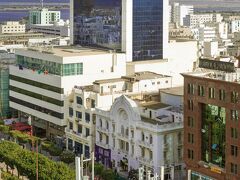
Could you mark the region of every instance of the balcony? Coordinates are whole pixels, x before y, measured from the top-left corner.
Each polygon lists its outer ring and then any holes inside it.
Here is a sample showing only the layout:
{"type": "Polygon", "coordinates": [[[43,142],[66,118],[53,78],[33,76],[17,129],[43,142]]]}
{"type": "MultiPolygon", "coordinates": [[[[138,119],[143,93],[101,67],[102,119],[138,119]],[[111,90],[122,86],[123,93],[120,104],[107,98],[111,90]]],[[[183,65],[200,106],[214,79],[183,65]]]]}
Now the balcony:
{"type": "Polygon", "coordinates": [[[81,118],[77,118],[76,116],[75,121],[77,121],[78,122],[83,120],[81,118]]]}
{"type": "Polygon", "coordinates": [[[149,144],[151,143],[144,141],[140,140],[139,139],[138,144],[148,148],[152,148],[153,146],[153,144],[149,144]]]}
{"type": "Polygon", "coordinates": [[[100,146],[106,149],[110,149],[111,148],[110,145],[100,141],[96,141],[96,145],[100,146]]]}
{"type": "Polygon", "coordinates": [[[103,128],[105,127],[97,126],[97,130],[102,132],[105,133],[109,133],[110,132],[109,129],[103,128]]]}
{"type": "Polygon", "coordinates": [[[148,165],[153,166],[153,160],[152,159],[148,159],[143,157],[138,157],[139,163],[140,161],[143,165],[144,164],[148,165]]]}
{"type": "Polygon", "coordinates": [[[129,136],[125,135],[127,134],[117,133],[118,137],[120,138],[128,141],[129,136]]]}

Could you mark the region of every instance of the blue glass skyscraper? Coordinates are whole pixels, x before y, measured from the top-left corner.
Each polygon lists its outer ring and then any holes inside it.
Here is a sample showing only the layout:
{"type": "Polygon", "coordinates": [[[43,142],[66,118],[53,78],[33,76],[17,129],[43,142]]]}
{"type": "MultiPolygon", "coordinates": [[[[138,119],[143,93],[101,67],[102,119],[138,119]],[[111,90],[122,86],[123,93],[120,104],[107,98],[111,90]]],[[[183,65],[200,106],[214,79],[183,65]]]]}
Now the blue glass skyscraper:
{"type": "Polygon", "coordinates": [[[73,36],[73,43],[77,45],[106,48],[125,52],[130,55],[128,61],[139,61],[146,60],[163,59],[165,55],[165,52],[168,41],[168,0],[72,0],[72,6],[73,36]]]}

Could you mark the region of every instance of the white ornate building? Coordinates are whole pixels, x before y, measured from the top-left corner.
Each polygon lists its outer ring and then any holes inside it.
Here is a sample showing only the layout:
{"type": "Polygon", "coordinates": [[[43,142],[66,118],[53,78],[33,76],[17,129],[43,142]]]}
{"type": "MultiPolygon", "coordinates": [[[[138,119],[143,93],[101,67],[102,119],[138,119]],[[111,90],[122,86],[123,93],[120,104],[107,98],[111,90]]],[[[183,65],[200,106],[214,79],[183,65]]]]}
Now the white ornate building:
{"type": "MultiPolygon", "coordinates": [[[[115,168],[119,171],[129,171],[132,169],[137,169],[144,166],[147,169],[153,171],[151,172],[160,174],[161,165],[167,167],[173,164],[177,169],[182,169],[183,163],[182,159],[183,149],[182,145],[183,139],[183,116],[181,108],[157,102],[149,101],[151,102],[133,100],[124,95],[123,95],[116,99],[110,109],[106,109],[96,108],[96,146],[95,150],[96,154],[96,160],[103,163],[106,166],[115,168]]],[[[165,173],[170,173],[166,171],[165,173]]]]}

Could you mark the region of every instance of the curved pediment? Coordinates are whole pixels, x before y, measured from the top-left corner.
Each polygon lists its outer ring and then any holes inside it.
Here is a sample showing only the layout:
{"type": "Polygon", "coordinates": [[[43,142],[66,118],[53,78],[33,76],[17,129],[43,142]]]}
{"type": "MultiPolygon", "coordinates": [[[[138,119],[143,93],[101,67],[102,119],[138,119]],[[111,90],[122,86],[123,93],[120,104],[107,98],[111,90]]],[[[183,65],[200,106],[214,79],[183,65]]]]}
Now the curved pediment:
{"type": "Polygon", "coordinates": [[[110,118],[114,121],[116,122],[121,121],[126,121],[126,123],[132,121],[140,121],[140,115],[137,103],[131,99],[124,95],[123,95],[118,98],[116,98],[110,110],[110,118]]]}

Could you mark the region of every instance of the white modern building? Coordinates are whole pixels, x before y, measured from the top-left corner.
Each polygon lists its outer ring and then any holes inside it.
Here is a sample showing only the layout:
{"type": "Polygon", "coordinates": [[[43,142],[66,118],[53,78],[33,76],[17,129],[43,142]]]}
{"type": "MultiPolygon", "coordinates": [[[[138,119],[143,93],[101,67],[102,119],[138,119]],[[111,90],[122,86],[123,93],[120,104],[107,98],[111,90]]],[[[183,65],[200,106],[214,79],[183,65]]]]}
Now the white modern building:
{"type": "Polygon", "coordinates": [[[175,23],[179,26],[183,26],[184,24],[184,23],[186,16],[194,13],[194,7],[191,5],[181,5],[178,3],[173,3],[171,7],[171,22],[174,23],[175,23]]]}
{"type": "Polygon", "coordinates": [[[101,79],[105,79],[109,77],[118,78],[126,74],[126,69],[125,54],[121,53],[115,53],[94,49],[72,47],[38,48],[40,47],[21,50],[16,50],[16,65],[10,67],[10,107],[18,111],[19,111],[19,117],[31,118],[36,131],[41,130],[46,136],[57,135],[63,135],[65,126],[67,125],[66,118],[68,114],[66,116],[66,102],[64,102],[69,94],[71,93],[73,87],[77,84],[82,86],[91,84],[96,80],[101,79]]]}
{"type": "MultiPolygon", "coordinates": [[[[123,95],[116,99],[110,109],[98,108],[96,110],[96,160],[108,167],[115,168],[120,172],[127,172],[133,169],[138,169],[139,167],[143,167],[151,172],[160,174],[160,170],[161,166],[165,166],[166,169],[173,165],[178,170],[183,170],[183,148],[182,144],[183,140],[183,117],[182,108],[169,105],[159,102],[133,99],[123,95]]],[[[169,171],[165,171],[165,174],[169,174],[169,171]]],[[[167,92],[163,96],[168,94],[167,92]]],[[[165,99],[170,99],[166,97],[165,99]]]]}
{"type": "Polygon", "coordinates": [[[64,37],[70,37],[70,28],[69,21],[64,22],[63,20],[58,21],[60,22],[55,22],[52,24],[44,25],[40,24],[36,24],[30,25],[29,26],[30,31],[34,32],[43,33],[43,34],[59,36],[64,37]]]}
{"type": "Polygon", "coordinates": [[[230,20],[228,23],[228,25],[229,29],[228,27],[229,33],[231,33],[240,32],[240,19],[233,19],[235,20],[230,20]]]}
{"type": "Polygon", "coordinates": [[[13,34],[20,33],[25,33],[26,29],[25,24],[22,24],[17,21],[8,21],[6,22],[2,23],[4,24],[0,24],[0,34],[11,34],[15,33],[13,34]]]}
{"type": "Polygon", "coordinates": [[[66,145],[68,150],[74,150],[78,154],[84,154],[87,158],[90,152],[94,151],[95,143],[95,131],[96,113],[95,108],[109,108],[113,104],[114,100],[123,94],[136,94],[136,96],[142,96],[147,93],[158,93],[159,89],[166,88],[171,88],[171,83],[172,77],[158,74],[150,72],[141,72],[131,75],[127,76],[123,76],[120,78],[99,80],[95,81],[92,85],[88,86],[74,86],[72,93],[68,97],[68,101],[66,101],[68,112],[66,132],[67,143],[66,145]]]}
{"type": "Polygon", "coordinates": [[[41,8],[43,9],[35,10],[31,10],[29,13],[29,25],[35,24],[39,24],[44,25],[53,24],[54,22],[58,22],[60,20],[61,16],[61,12],[59,11],[51,11],[45,8],[41,8]]]}
{"type": "Polygon", "coordinates": [[[201,25],[202,24],[209,22],[213,22],[213,23],[217,22],[221,22],[223,19],[222,15],[220,14],[189,14],[191,15],[186,15],[186,18],[184,20],[184,26],[195,27],[197,27],[201,25]]]}

